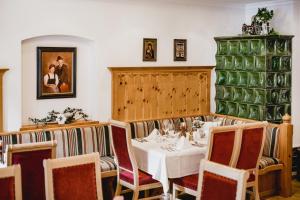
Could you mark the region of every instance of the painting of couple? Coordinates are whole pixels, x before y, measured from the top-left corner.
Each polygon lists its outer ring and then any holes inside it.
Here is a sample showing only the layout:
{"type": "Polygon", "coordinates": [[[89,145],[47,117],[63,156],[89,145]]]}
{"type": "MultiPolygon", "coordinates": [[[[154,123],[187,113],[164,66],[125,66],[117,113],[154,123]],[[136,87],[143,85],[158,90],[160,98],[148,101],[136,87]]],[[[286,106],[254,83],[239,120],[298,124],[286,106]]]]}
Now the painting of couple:
{"type": "Polygon", "coordinates": [[[76,97],[76,82],[75,78],[76,70],[76,48],[70,47],[38,47],[38,62],[37,66],[38,76],[37,97],[38,99],[53,98],[59,98],[76,97]]]}

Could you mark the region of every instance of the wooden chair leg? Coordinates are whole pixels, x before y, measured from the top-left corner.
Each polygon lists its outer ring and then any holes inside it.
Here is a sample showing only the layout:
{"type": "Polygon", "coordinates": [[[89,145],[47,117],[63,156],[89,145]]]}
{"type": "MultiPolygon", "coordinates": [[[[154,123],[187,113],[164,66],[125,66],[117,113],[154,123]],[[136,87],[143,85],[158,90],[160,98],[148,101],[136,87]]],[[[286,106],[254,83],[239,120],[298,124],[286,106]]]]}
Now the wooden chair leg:
{"type": "Polygon", "coordinates": [[[137,189],[133,191],[133,196],[132,200],[138,200],[139,194],[139,189],[138,191],[137,189]]]}
{"type": "Polygon", "coordinates": [[[177,192],[176,187],[173,186],[172,199],[175,200],[176,200],[176,199],[178,195],[178,190],[177,192]]]}
{"type": "Polygon", "coordinates": [[[115,196],[119,196],[121,193],[122,185],[121,187],[120,183],[117,183],[116,192],[115,191],[115,196]]]}
{"type": "Polygon", "coordinates": [[[257,181],[256,179],[255,184],[253,188],[254,191],[252,192],[254,192],[255,200],[260,200],[259,192],[258,183],[258,179],[257,181]]]}

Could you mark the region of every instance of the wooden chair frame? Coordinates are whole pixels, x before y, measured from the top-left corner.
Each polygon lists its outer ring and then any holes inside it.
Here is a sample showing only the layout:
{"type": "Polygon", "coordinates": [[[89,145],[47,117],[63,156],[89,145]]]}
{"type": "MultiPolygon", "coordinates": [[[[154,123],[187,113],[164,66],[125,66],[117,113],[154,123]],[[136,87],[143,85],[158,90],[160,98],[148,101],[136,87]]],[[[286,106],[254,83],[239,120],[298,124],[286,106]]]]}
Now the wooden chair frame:
{"type": "MultiPolygon", "coordinates": [[[[122,192],[122,186],[124,186],[132,190],[133,190],[133,200],[137,200],[139,196],[139,192],[141,191],[153,189],[162,187],[161,182],[148,184],[143,185],[139,185],[138,168],[137,164],[132,147],[131,142],[130,127],[128,123],[118,121],[114,120],[111,120],[110,123],[110,127],[111,141],[113,141],[112,138],[112,128],[111,126],[115,126],[126,130],[126,133],[127,147],[130,161],[132,165],[133,171],[131,171],[125,168],[119,166],[118,157],[117,159],[115,148],[113,142],[112,143],[113,153],[114,151],[115,157],[115,161],[117,165],[117,175],[118,173],[117,179],[117,183],[116,196],[120,195],[122,192]],[[120,174],[120,170],[129,171],[127,172],[133,173],[134,180],[134,184],[129,183],[120,179],[119,174],[120,174]]],[[[145,200],[156,199],[161,197],[161,195],[157,195],[157,196],[142,198],[145,200]]]]}
{"type": "Polygon", "coordinates": [[[22,200],[22,191],[21,174],[21,168],[19,164],[17,165],[15,165],[4,168],[0,168],[0,178],[3,178],[14,177],[15,195],[15,199],[18,200],[22,200]]]}
{"type": "Polygon", "coordinates": [[[237,183],[236,200],[244,200],[245,198],[245,193],[247,180],[249,177],[249,172],[245,170],[241,170],[224,165],[213,162],[206,160],[201,160],[199,174],[198,188],[197,191],[196,199],[199,200],[201,199],[201,195],[203,186],[203,179],[204,171],[206,171],[237,181],[237,183]]]}
{"type": "Polygon", "coordinates": [[[98,153],[92,153],[90,154],[81,155],[77,156],[74,156],[66,158],[50,159],[44,160],[43,164],[44,164],[45,179],[45,183],[46,199],[49,200],[54,200],[53,176],[53,169],[68,167],[85,164],[94,163],[95,165],[96,180],[96,184],[97,196],[99,200],[102,200],[102,186],[100,168],[100,158],[98,153]]]}
{"type": "Polygon", "coordinates": [[[56,150],[57,142],[55,141],[50,141],[46,142],[28,143],[21,144],[7,145],[5,155],[5,164],[8,166],[12,165],[12,157],[13,153],[23,152],[27,152],[40,150],[44,150],[51,149],[51,159],[56,158],[56,150]]]}
{"type": "Polygon", "coordinates": [[[264,146],[266,135],[266,129],[268,125],[268,122],[259,122],[257,123],[252,123],[244,124],[240,125],[240,127],[238,131],[240,136],[239,137],[239,143],[235,159],[233,160],[235,161],[232,165],[232,167],[236,167],[239,157],[243,135],[243,131],[248,129],[259,128],[263,128],[262,144],[259,153],[259,155],[256,162],[256,167],[251,169],[247,169],[247,171],[249,171],[250,175],[252,172],[255,176],[255,180],[251,182],[247,182],[247,188],[252,187],[254,191],[253,192],[256,200],[258,200],[260,199],[259,194],[258,178],[259,174],[259,162],[262,156],[264,146]]]}

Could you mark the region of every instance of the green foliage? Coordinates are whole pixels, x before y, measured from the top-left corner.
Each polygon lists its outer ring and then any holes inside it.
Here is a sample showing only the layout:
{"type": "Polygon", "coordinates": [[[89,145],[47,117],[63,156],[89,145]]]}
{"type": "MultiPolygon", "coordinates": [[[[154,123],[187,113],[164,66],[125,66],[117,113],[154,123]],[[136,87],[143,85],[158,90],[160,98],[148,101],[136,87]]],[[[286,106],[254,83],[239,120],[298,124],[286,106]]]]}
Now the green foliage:
{"type": "Polygon", "coordinates": [[[255,17],[258,22],[261,23],[265,23],[269,22],[272,18],[274,14],[273,10],[270,10],[270,11],[266,8],[258,8],[258,11],[255,17]]]}
{"type": "MultiPolygon", "coordinates": [[[[88,115],[84,113],[82,109],[73,108],[67,107],[62,113],[66,118],[65,124],[71,123],[76,120],[82,119],[87,120],[88,116],[88,115]]],[[[45,125],[49,123],[54,122],[57,120],[58,115],[62,114],[61,113],[53,110],[47,113],[49,115],[44,118],[41,119],[28,117],[29,121],[30,121],[35,124],[38,125],[40,124],[45,125]]]]}

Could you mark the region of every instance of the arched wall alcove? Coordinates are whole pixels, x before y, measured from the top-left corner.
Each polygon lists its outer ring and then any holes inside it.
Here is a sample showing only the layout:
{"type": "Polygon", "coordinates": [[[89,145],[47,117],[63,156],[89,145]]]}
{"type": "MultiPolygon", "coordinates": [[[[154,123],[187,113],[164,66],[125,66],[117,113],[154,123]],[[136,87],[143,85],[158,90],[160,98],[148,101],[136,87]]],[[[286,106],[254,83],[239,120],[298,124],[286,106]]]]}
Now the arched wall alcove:
{"type": "Polygon", "coordinates": [[[22,62],[21,66],[22,88],[22,125],[29,123],[28,117],[38,118],[42,118],[46,116],[49,111],[54,110],[61,112],[67,107],[72,107],[81,108],[89,115],[91,119],[99,119],[97,110],[95,105],[99,104],[99,86],[96,81],[100,74],[95,73],[96,67],[95,45],[93,40],[77,36],[63,35],[47,35],[45,36],[41,36],[29,38],[22,41],[22,62]],[[76,92],[77,94],[75,98],[39,99],[37,99],[37,47],[77,47],[76,82],[76,92]]]}

